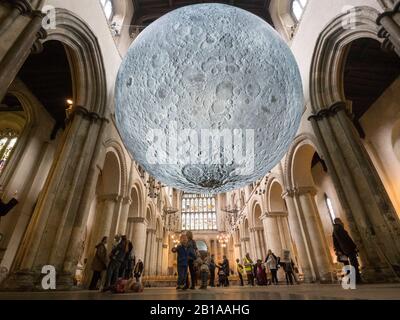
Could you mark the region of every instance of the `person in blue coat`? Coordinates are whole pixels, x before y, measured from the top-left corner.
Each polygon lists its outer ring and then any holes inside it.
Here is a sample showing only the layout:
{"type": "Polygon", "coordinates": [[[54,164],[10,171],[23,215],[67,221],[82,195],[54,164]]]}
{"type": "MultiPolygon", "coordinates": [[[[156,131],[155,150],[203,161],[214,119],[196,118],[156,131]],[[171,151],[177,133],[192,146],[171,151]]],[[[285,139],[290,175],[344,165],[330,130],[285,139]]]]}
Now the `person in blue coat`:
{"type": "Polygon", "coordinates": [[[185,290],[186,288],[186,284],[188,265],[189,258],[194,260],[193,254],[190,249],[189,251],[188,242],[188,238],[186,234],[182,234],[180,238],[180,244],[172,249],[172,253],[177,253],[177,262],[178,274],[177,289],[185,290]]]}

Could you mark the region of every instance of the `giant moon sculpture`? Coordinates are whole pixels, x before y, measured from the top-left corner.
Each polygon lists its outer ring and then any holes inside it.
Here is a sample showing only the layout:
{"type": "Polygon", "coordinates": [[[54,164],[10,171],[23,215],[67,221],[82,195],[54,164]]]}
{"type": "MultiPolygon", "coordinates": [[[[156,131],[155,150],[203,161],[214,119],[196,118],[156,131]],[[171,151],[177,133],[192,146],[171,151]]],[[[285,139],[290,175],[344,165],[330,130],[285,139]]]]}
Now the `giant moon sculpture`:
{"type": "Polygon", "coordinates": [[[249,184],[263,177],[282,159],[298,130],[304,106],[300,74],[295,60],[289,48],[273,28],[260,18],[242,9],[222,4],[200,4],[180,8],[165,15],[146,28],[133,42],[121,65],[116,82],[116,123],[125,145],[136,161],[151,175],[163,183],[188,192],[201,193],[213,193],[226,192],[249,184]]]}

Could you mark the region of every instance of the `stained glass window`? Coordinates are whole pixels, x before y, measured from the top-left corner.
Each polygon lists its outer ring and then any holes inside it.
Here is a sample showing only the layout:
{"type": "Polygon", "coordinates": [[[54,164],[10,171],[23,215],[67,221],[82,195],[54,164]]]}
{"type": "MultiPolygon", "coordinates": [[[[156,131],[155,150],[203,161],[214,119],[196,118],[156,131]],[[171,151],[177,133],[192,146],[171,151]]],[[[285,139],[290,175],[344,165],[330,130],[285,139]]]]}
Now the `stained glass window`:
{"type": "Polygon", "coordinates": [[[0,130],[0,174],[1,174],[5,167],[12,154],[12,152],[18,140],[18,136],[19,136],[18,132],[8,128],[5,128],[0,130]]]}
{"type": "Polygon", "coordinates": [[[333,223],[336,217],[335,211],[334,211],[331,199],[325,194],[325,203],[326,205],[331,218],[332,222],[333,223]]]}
{"type": "Polygon", "coordinates": [[[296,22],[299,22],[301,19],[303,15],[305,8],[307,4],[308,0],[293,0],[292,3],[292,9],[291,7],[293,17],[296,19],[296,22]]]}
{"type": "Polygon", "coordinates": [[[182,206],[181,210],[182,218],[182,230],[194,230],[198,231],[203,230],[217,230],[216,202],[216,200],[214,196],[207,194],[194,194],[184,193],[182,200],[182,206]]]}

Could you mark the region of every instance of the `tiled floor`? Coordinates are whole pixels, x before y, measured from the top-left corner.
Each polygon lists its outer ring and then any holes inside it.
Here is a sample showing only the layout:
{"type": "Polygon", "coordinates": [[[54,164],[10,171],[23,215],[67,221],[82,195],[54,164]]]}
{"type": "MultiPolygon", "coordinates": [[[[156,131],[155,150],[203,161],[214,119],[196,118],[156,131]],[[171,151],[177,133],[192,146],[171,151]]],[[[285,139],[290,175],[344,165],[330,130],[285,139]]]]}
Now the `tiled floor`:
{"type": "Polygon", "coordinates": [[[198,290],[178,291],[174,288],[146,288],[143,293],[116,294],[85,291],[63,292],[51,292],[33,293],[29,292],[17,293],[12,293],[0,292],[0,300],[10,299],[35,300],[49,299],[54,300],[75,300],[79,299],[86,300],[333,300],[365,299],[390,300],[400,300],[400,284],[386,284],[384,285],[361,285],[355,290],[344,290],[338,285],[300,285],[289,287],[285,285],[252,288],[248,287],[210,288],[206,290],[198,290]]]}

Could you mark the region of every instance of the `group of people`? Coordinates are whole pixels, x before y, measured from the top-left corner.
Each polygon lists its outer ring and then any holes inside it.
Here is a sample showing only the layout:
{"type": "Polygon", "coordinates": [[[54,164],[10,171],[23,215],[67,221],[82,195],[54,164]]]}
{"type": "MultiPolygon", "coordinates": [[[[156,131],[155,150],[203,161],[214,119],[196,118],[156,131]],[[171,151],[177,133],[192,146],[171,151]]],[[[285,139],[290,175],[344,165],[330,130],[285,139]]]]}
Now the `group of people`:
{"type": "Polygon", "coordinates": [[[180,235],[180,243],[172,249],[172,252],[177,253],[177,266],[178,272],[177,289],[182,290],[192,289],[193,290],[196,288],[198,275],[200,276],[201,284],[199,289],[206,289],[208,286],[215,287],[216,270],[217,270],[218,280],[217,286],[229,286],[229,276],[230,272],[229,261],[226,256],[223,257],[223,261],[219,264],[215,263],[215,258],[214,254],[209,257],[205,254],[201,254],[198,249],[195,240],[194,242],[192,232],[188,231],[180,235]]]}
{"type": "Polygon", "coordinates": [[[135,283],[140,283],[140,279],[143,272],[144,265],[140,258],[136,263],[132,242],[128,240],[126,236],[115,235],[114,242],[110,254],[107,254],[107,246],[108,238],[104,237],[96,247],[96,252],[91,265],[93,273],[92,279],[89,288],[91,290],[97,290],[99,282],[102,278],[103,272],[106,271],[105,279],[102,288],[102,292],[111,291],[125,291],[132,287],[133,289],[135,283]]]}
{"type": "Polygon", "coordinates": [[[240,285],[244,287],[244,278],[246,275],[248,285],[255,286],[255,285],[264,286],[272,284],[277,285],[279,284],[278,275],[278,271],[281,267],[285,273],[286,281],[287,285],[292,285],[299,282],[294,272],[297,270],[293,261],[290,257],[290,252],[285,249],[285,259],[281,261],[280,257],[275,255],[270,249],[264,262],[260,258],[255,262],[252,260],[248,252],[243,259],[243,263],[238,259],[236,260],[237,266],[237,271],[240,281],[240,285]],[[270,280],[267,274],[271,275],[270,280]]]}

